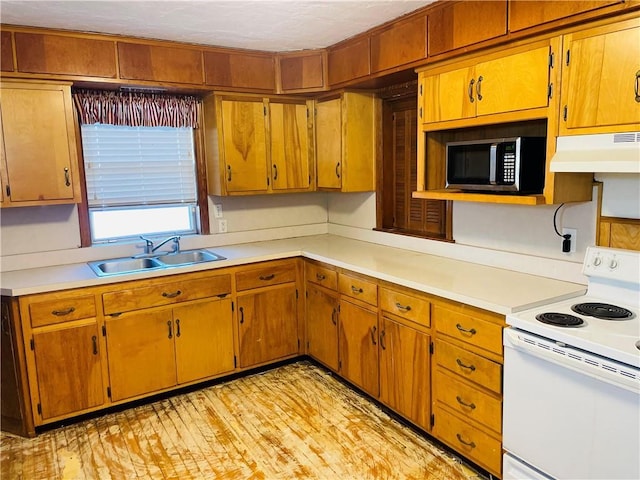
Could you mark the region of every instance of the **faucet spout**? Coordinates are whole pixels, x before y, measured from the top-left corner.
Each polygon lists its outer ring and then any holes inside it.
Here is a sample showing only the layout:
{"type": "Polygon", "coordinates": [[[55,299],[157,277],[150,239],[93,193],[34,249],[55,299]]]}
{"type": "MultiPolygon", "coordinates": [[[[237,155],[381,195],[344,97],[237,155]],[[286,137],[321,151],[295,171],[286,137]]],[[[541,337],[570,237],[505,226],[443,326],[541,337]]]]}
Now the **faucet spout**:
{"type": "Polygon", "coordinates": [[[166,239],[161,242],[156,246],[152,246],[150,253],[154,252],[159,248],[171,241],[173,242],[171,253],[175,253],[179,252],[180,248],[180,244],[179,242],[181,237],[179,235],[175,235],[166,239]]]}

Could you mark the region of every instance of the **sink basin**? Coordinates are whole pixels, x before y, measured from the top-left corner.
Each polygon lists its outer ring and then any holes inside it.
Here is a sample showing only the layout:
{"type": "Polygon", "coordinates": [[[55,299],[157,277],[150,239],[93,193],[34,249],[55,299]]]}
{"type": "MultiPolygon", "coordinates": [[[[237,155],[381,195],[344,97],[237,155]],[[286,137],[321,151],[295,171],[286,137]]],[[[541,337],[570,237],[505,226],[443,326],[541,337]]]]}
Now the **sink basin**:
{"type": "Polygon", "coordinates": [[[224,257],[206,250],[191,250],[168,254],[157,258],[158,262],[164,265],[170,266],[187,265],[220,260],[224,260],[224,257]]]}
{"type": "Polygon", "coordinates": [[[117,259],[89,262],[89,266],[93,269],[96,274],[100,276],[129,273],[161,268],[164,266],[155,258],[120,258],[122,259],[117,259]]]}
{"type": "Polygon", "coordinates": [[[163,269],[174,267],[183,266],[226,259],[226,258],[207,250],[197,249],[173,253],[160,253],[156,256],[140,258],[121,258],[89,262],[88,264],[98,276],[105,276],[140,272],[145,271],[163,269]]]}

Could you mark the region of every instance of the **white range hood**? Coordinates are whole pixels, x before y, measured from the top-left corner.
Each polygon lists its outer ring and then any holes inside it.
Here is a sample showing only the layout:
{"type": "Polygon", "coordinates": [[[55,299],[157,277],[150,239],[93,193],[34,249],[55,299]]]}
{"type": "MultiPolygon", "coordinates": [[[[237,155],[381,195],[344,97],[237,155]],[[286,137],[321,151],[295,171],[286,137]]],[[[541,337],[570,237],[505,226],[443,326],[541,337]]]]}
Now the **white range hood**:
{"type": "Polygon", "coordinates": [[[640,132],[564,136],[557,138],[556,152],[551,161],[550,168],[551,172],[591,172],[596,173],[600,172],[621,173],[640,173],[640,132]]]}

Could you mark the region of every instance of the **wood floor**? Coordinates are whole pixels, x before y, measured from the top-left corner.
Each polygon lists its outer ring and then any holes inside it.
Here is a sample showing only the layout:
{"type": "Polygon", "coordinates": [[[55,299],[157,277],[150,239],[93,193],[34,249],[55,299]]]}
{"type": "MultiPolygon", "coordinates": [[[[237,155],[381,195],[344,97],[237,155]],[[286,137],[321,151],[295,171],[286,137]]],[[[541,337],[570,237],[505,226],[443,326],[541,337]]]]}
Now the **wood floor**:
{"type": "Polygon", "coordinates": [[[0,437],[1,480],[31,479],[257,479],[325,479],[329,480],[402,479],[465,480],[479,478],[476,473],[428,442],[425,438],[388,416],[377,406],[311,363],[300,362],[253,375],[42,433],[36,439],[26,439],[3,433],[0,437]]]}

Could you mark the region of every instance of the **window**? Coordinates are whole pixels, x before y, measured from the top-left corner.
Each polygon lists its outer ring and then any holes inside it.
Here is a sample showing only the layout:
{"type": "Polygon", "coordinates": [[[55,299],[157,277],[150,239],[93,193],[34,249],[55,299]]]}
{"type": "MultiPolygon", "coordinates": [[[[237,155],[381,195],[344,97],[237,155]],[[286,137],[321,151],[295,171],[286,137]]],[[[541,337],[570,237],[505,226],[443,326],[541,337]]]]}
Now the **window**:
{"type": "Polygon", "coordinates": [[[81,125],[89,221],[92,243],[115,241],[136,238],[140,235],[169,234],[197,234],[198,215],[196,166],[193,129],[188,127],[134,127],[99,124],[81,125]]]}

